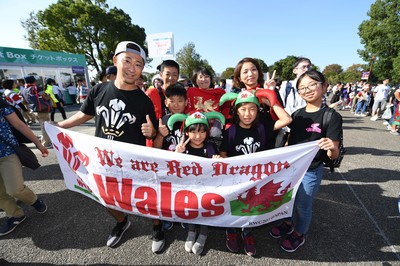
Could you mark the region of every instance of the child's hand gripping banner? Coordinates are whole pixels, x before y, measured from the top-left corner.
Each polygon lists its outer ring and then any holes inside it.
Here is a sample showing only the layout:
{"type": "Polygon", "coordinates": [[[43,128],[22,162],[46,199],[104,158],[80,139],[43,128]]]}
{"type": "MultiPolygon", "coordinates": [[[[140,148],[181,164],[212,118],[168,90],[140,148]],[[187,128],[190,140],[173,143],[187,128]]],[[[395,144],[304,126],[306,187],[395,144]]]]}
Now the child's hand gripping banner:
{"type": "Polygon", "coordinates": [[[250,227],[259,226],[280,219],[291,216],[296,193],[303,177],[319,148],[317,141],[240,156],[228,158],[214,159],[205,158],[99,138],[56,127],[46,122],[45,127],[52,142],[68,189],[83,194],[107,207],[125,212],[150,218],[179,222],[194,223],[220,227],[250,227]]]}

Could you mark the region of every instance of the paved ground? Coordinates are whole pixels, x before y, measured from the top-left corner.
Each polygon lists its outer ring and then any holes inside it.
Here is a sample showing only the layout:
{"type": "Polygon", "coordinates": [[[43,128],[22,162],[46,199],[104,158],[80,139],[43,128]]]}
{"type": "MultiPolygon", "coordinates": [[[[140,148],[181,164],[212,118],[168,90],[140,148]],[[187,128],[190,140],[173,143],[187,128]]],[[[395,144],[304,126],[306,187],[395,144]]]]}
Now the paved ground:
{"type": "MultiPolygon", "coordinates": [[[[106,238],[114,223],[103,207],[90,199],[79,194],[66,190],[59,167],[53,151],[48,159],[41,160],[43,166],[35,171],[25,169],[26,184],[47,201],[49,206],[48,213],[41,215],[24,205],[28,219],[11,234],[0,239],[0,265],[61,265],[65,264],[82,265],[134,265],[138,264],[223,265],[400,265],[400,219],[397,203],[398,194],[400,190],[400,137],[389,134],[382,122],[354,116],[348,111],[340,111],[344,118],[344,131],[347,153],[340,170],[332,174],[327,171],[315,202],[313,222],[305,245],[292,255],[280,249],[278,242],[267,235],[271,225],[266,225],[255,229],[257,245],[257,256],[253,259],[242,252],[238,254],[228,253],[224,243],[224,232],[220,229],[211,229],[203,256],[186,253],[184,249],[185,233],[177,223],[168,233],[166,247],[160,255],[152,254],[150,246],[151,223],[148,219],[130,216],[134,224],[124,236],[120,245],[112,249],[105,246],[106,238]]],[[[89,134],[93,134],[93,121],[74,129],[89,134]]],[[[71,116],[78,108],[69,106],[67,114],[71,116]]],[[[4,222],[4,213],[0,211],[0,222],[4,222]]],[[[38,126],[32,126],[33,131],[38,132],[38,126]]],[[[55,119],[61,119],[58,112],[55,119]]]]}

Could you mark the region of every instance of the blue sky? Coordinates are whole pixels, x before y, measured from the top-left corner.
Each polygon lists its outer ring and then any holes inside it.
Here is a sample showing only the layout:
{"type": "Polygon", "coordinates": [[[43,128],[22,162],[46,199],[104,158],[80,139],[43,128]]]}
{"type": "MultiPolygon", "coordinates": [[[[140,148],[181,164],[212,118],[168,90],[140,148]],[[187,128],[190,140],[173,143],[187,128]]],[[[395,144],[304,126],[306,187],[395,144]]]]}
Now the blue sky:
{"type": "MultiPolygon", "coordinates": [[[[194,42],[197,53],[207,60],[217,73],[221,73],[228,67],[234,67],[238,61],[244,57],[254,57],[262,59],[269,65],[290,55],[310,57],[311,61],[323,70],[329,64],[339,64],[345,69],[355,63],[366,63],[357,55],[357,49],[363,49],[358,34],[358,27],[363,20],[369,19],[367,13],[374,0],[281,0],[277,1],[267,0],[240,1],[210,0],[197,1],[159,0],[107,0],[110,7],[117,6],[132,17],[132,22],[145,29],[146,34],[173,32],[175,53],[189,42],[194,42]]],[[[23,38],[25,32],[21,25],[20,21],[28,18],[31,11],[43,10],[57,0],[42,0],[38,1],[24,0],[12,1],[0,0],[2,9],[0,33],[2,37],[0,41],[0,46],[22,48],[29,49],[29,44],[23,38]]],[[[155,65],[160,62],[160,58],[155,58],[152,64],[144,70],[150,72],[155,72],[155,65]]]]}

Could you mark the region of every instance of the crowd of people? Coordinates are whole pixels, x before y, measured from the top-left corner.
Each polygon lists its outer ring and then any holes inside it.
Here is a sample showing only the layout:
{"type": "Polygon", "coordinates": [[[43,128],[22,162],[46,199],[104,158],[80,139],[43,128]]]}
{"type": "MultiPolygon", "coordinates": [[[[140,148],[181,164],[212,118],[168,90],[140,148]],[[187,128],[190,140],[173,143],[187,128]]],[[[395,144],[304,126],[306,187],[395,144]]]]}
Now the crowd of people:
{"type": "Polygon", "coordinates": [[[398,129],[400,124],[399,119],[400,87],[393,86],[389,87],[389,79],[384,79],[382,83],[375,86],[363,81],[359,81],[354,83],[348,83],[344,84],[340,82],[328,89],[328,94],[331,93],[332,95],[330,103],[332,107],[335,107],[340,110],[348,110],[356,116],[363,117],[371,116],[370,119],[372,121],[383,120],[383,125],[386,126],[390,134],[395,135],[400,135],[398,129]]]}
{"type": "MultiPolygon", "coordinates": [[[[364,84],[349,85],[338,84],[331,88],[322,73],[312,69],[312,62],[307,58],[299,58],[293,66],[294,80],[284,81],[279,88],[272,76],[264,80],[263,72],[257,60],[247,57],[240,60],[235,67],[233,78],[234,91],[227,92],[223,88],[215,88],[212,73],[205,67],[196,68],[191,79],[181,76],[179,64],[173,60],[164,60],[158,68],[159,74],[153,78],[151,88],[145,88],[142,73],[146,59],[145,51],[135,42],[125,41],[117,45],[113,59],[114,66],[107,68],[107,81],[95,85],[84,97],[79,111],[69,118],[64,117],[61,101],[55,96],[53,79],[47,82],[52,88],[34,92],[40,97],[53,99],[64,120],[53,123],[62,128],[73,128],[95,117],[95,136],[133,144],[209,158],[223,158],[244,155],[285,146],[317,140],[320,148],[303,178],[294,201],[293,217],[279,221],[268,233],[274,238],[282,238],[280,245],[283,250],[292,253],[304,244],[312,219],[312,205],[323,175],[323,163],[327,158],[334,159],[339,156],[339,144],[342,134],[342,116],[334,111],[326,129],[321,128],[324,113],[330,108],[326,103],[327,92],[336,97],[330,106],[334,108],[354,110],[356,116],[366,114],[370,105],[363,103],[372,97],[376,100],[372,107],[372,118],[378,117],[384,110],[382,98],[386,90],[378,86],[372,90],[364,84]],[[133,123],[122,123],[119,135],[114,134],[113,125],[96,111],[99,107],[107,109],[113,108],[116,103],[128,117],[135,118],[133,123]]],[[[26,187],[20,174],[18,187],[8,186],[0,187],[0,206],[9,217],[5,225],[0,228],[0,235],[8,234],[24,220],[24,214],[9,207],[10,198],[23,199],[16,191],[26,187]]],[[[226,227],[226,247],[230,252],[240,251],[238,235],[243,239],[245,253],[250,256],[256,255],[256,238],[250,228],[232,228],[226,227]]],[[[202,253],[206,244],[209,227],[204,225],[182,224],[188,234],[183,249],[198,255],[202,253]]],[[[116,221],[106,241],[107,247],[115,247],[131,224],[129,216],[122,211],[106,208],[109,213],[116,221]]],[[[153,218],[152,223],[153,230],[151,248],[154,253],[160,253],[164,249],[166,234],[175,224],[153,218]]],[[[10,156],[19,172],[21,166],[11,147],[0,139],[0,177],[6,185],[9,171],[5,166],[10,156]]],[[[4,103],[0,110],[0,125],[6,129],[10,138],[15,142],[10,126],[14,117],[14,110],[4,103]]],[[[41,151],[44,156],[48,155],[45,131],[42,142],[33,137],[29,128],[23,126],[22,132],[28,136],[41,151]]],[[[391,123],[395,131],[400,122],[398,103],[400,90],[396,90],[391,102],[395,109],[391,123]]],[[[24,201],[43,213],[45,203],[30,193],[30,198],[24,201]]],[[[25,87],[34,86],[36,81],[27,77],[25,87]]],[[[34,116],[38,121],[49,121],[48,112],[46,117],[34,116]]]]}

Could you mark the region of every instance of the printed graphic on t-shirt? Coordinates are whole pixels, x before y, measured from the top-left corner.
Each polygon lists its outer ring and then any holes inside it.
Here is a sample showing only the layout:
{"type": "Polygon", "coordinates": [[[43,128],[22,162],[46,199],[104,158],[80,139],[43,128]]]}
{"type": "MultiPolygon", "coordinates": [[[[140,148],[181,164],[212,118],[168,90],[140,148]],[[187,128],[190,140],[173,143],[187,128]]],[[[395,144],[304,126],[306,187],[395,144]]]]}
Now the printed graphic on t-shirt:
{"type": "Polygon", "coordinates": [[[209,99],[203,102],[203,97],[195,97],[195,102],[194,106],[196,110],[203,112],[208,112],[216,110],[218,106],[218,104],[215,104],[214,106],[214,101],[211,99],[209,99]]]}
{"type": "Polygon", "coordinates": [[[166,137],[166,142],[169,143],[168,150],[171,151],[175,151],[177,144],[181,141],[182,135],[183,135],[181,130],[179,129],[177,129],[172,132],[171,133],[171,134],[166,137]]]}
{"type": "Polygon", "coordinates": [[[104,126],[102,126],[102,132],[106,135],[108,139],[114,139],[115,137],[119,137],[123,135],[124,131],[121,127],[126,123],[133,124],[136,120],[135,116],[129,113],[124,112],[126,105],[122,100],[118,99],[113,99],[109,101],[109,106],[96,106],[96,112],[99,117],[104,120],[104,126]]]}
{"type": "Polygon", "coordinates": [[[314,123],[308,128],[306,128],[307,133],[308,132],[313,132],[320,133],[323,131],[320,128],[320,123],[314,123]]]}
{"type": "Polygon", "coordinates": [[[244,154],[251,154],[256,152],[259,147],[260,149],[261,143],[259,142],[255,142],[254,138],[252,137],[245,137],[247,138],[243,139],[243,144],[236,145],[235,147],[236,151],[240,151],[244,154]]]}

